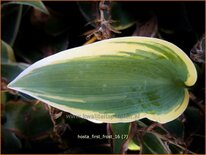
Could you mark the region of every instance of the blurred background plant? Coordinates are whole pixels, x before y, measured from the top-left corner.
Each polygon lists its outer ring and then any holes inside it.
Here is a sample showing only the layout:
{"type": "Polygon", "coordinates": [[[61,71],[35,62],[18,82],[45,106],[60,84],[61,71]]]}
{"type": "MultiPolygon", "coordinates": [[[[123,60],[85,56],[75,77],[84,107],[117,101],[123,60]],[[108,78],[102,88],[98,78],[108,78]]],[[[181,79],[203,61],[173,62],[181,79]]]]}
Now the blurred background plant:
{"type": "Polygon", "coordinates": [[[184,2],[114,2],[110,1],[90,2],[69,2],[64,1],[60,2],[44,1],[37,0],[35,1],[9,1],[1,2],[1,13],[2,25],[1,30],[2,34],[1,39],[1,128],[2,142],[1,153],[113,153],[140,153],[144,154],[177,153],[205,153],[205,117],[204,92],[205,72],[204,68],[205,58],[205,38],[204,31],[205,25],[204,1],[184,2]],[[62,112],[28,96],[11,90],[7,88],[7,84],[17,76],[22,71],[31,64],[43,58],[63,50],[105,39],[123,36],[144,36],[161,38],[171,42],[180,47],[193,61],[197,67],[198,75],[198,80],[195,86],[190,89],[190,103],[184,114],[177,119],[173,121],[163,125],[144,119],[129,124],[95,124],[80,118],[75,117],[68,113],[62,112]],[[111,134],[117,136],[116,139],[84,139],[78,138],[78,135],[106,135],[111,134]],[[128,138],[120,135],[127,135],[129,130],[128,138]]]}

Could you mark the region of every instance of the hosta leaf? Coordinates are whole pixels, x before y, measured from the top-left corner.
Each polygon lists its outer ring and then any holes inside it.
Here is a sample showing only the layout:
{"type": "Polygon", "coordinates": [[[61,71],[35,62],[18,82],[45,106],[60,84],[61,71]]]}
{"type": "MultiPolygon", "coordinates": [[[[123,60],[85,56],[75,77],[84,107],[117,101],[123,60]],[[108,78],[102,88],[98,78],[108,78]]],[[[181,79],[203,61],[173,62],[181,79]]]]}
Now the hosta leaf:
{"type": "Polygon", "coordinates": [[[127,136],[129,132],[130,128],[130,124],[128,123],[114,123],[116,124],[111,124],[114,136],[113,143],[114,143],[113,150],[114,152],[112,153],[120,153],[122,152],[124,148],[122,148],[125,141],[127,140],[128,136],[127,136]]]}
{"type": "Polygon", "coordinates": [[[106,40],[80,47],[67,50],[48,57],[37,62],[32,65],[24,71],[14,80],[9,85],[9,87],[34,97],[54,107],[92,121],[92,120],[111,123],[122,122],[129,122],[143,118],[147,118],[161,123],[165,123],[175,119],[186,109],[189,98],[187,86],[192,86],[196,81],[197,75],[196,70],[193,64],[186,54],[180,49],[174,45],[166,41],[154,38],[140,37],[124,37],[106,40]]]}
{"type": "Polygon", "coordinates": [[[134,139],[132,139],[129,141],[128,148],[129,150],[136,151],[140,150],[140,146],[137,144],[136,143],[134,139]]]}
{"type": "Polygon", "coordinates": [[[94,21],[96,20],[99,15],[99,12],[98,8],[99,10],[98,2],[95,2],[91,3],[87,1],[80,1],[78,2],[77,3],[77,4],[81,13],[84,17],[87,22],[91,23],[91,25],[95,27],[94,21]]]}
{"type": "Polygon", "coordinates": [[[13,6],[15,5],[8,5],[10,2],[6,3],[3,3],[2,6],[2,35],[2,40],[3,40],[9,44],[11,47],[14,44],[19,31],[19,29],[22,17],[23,6],[21,5],[13,6]],[[3,7],[3,6],[7,6],[5,7],[3,7]]]}
{"type": "Polygon", "coordinates": [[[166,145],[166,144],[163,143],[160,138],[155,135],[156,134],[151,133],[147,132],[149,133],[145,133],[142,138],[142,143],[141,154],[166,154],[171,153],[169,149],[166,145]]]}
{"type": "Polygon", "coordinates": [[[1,64],[4,63],[11,63],[16,61],[15,58],[13,50],[6,42],[2,41],[1,42],[1,54],[2,52],[1,59],[1,64]]]}
{"type": "Polygon", "coordinates": [[[14,1],[6,3],[2,6],[4,6],[12,4],[14,4],[27,5],[39,10],[44,13],[46,14],[50,14],[49,13],[47,9],[41,0],[29,1],[20,1],[14,0],[14,1]]]}
{"type": "Polygon", "coordinates": [[[136,133],[136,126],[132,125],[132,123],[114,123],[110,125],[112,126],[111,127],[113,135],[113,153],[125,153],[128,149],[134,151],[140,150],[140,148],[136,143],[134,136],[134,133],[136,133]],[[135,127],[135,132],[134,130],[135,127]]]}
{"type": "Polygon", "coordinates": [[[133,15],[129,11],[124,9],[123,7],[124,3],[116,2],[112,2],[111,5],[111,10],[112,20],[114,20],[114,23],[113,21],[112,26],[117,30],[123,30],[128,28],[132,26],[136,23],[136,20],[133,15]]]}
{"type": "Polygon", "coordinates": [[[3,77],[9,82],[10,82],[20,73],[30,65],[23,63],[9,63],[11,64],[6,63],[1,65],[2,69],[2,77],[3,77]]]}

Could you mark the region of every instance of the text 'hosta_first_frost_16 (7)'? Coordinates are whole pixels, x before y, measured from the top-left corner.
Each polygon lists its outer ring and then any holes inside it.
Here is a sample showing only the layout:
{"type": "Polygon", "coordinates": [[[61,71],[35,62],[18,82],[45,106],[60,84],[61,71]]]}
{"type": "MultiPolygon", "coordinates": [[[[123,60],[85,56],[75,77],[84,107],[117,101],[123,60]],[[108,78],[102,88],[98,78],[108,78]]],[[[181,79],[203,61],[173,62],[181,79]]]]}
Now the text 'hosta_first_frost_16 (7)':
{"type": "Polygon", "coordinates": [[[33,64],[25,70],[11,82],[7,87],[29,95],[49,105],[61,110],[94,122],[116,123],[123,122],[130,122],[144,118],[161,123],[166,123],[175,119],[181,115],[187,107],[189,100],[189,95],[187,87],[194,85],[197,79],[197,75],[195,67],[191,60],[182,50],[172,43],[160,39],[145,37],[119,37],[105,40],[79,47],[66,50],[45,58],[33,64]]]}

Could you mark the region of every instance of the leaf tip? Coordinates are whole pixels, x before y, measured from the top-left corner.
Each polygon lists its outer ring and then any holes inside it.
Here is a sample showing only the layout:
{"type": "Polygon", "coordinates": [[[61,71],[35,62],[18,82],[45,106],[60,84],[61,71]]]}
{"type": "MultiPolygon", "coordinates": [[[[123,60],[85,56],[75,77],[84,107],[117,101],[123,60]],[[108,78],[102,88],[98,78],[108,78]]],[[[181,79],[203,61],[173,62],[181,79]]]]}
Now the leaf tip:
{"type": "Polygon", "coordinates": [[[16,77],[14,80],[10,82],[7,86],[7,88],[19,91],[17,83],[18,79],[16,77]]]}
{"type": "Polygon", "coordinates": [[[13,81],[11,82],[7,85],[7,88],[12,89],[14,89],[16,87],[12,85],[14,85],[14,81],[13,81]]]}

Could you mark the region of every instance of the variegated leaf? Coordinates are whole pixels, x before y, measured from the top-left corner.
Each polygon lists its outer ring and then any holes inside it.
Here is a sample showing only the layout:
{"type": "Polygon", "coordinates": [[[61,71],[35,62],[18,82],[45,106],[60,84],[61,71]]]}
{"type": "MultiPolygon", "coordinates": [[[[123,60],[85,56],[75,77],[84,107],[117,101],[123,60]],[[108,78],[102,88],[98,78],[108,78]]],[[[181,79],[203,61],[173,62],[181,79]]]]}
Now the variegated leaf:
{"type": "Polygon", "coordinates": [[[175,119],[184,112],[188,104],[189,98],[187,86],[192,86],[196,81],[197,75],[196,70],[192,62],[183,51],[173,44],[163,40],[153,38],[141,37],[123,37],[119,38],[110,39],[87,45],[67,50],[45,58],[35,63],[24,71],[14,80],[9,85],[9,87],[18,91],[25,93],[38,99],[54,107],[92,121],[97,121],[110,123],[125,122],[129,122],[145,118],[162,123],[166,123],[175,119]]]}

